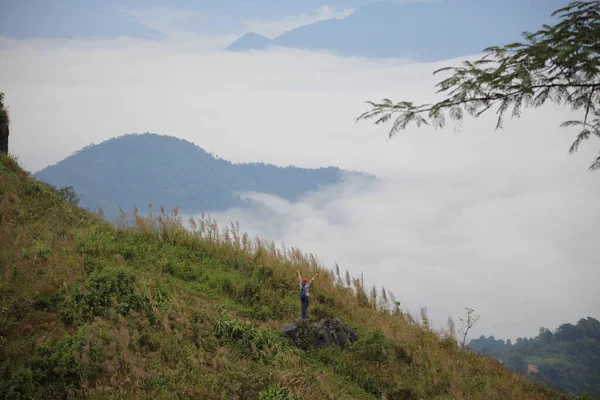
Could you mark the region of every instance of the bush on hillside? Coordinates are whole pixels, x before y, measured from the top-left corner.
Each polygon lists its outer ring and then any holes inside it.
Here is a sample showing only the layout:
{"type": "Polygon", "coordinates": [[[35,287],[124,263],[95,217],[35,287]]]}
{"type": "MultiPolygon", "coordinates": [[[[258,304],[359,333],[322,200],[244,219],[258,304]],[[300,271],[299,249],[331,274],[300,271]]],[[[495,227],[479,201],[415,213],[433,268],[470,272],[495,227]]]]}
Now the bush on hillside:
{"type": "Polygon", "coordinates": [[[134,275],[130,272],[122,269],[110,270],[93,271],[87,278],[65,290],[64,299],[60,307],[60,317],[66,324],[71,324],[77,321],[91,321],[94,317],[103,316],[108,316],[108,311],[112,309],[119,314],[126,315],[130,310],[139,311],[148,311],[150,304],[148,298],[141,293],[136,286],[134,275]]]}
{"type": "Polygon", "coordinates": [[[232,345],[244,356],[257,361],[261,361],[266,364],[271,363],[280,352],[286,348],[280,337],[275,332],[238,319],[229,319],[222,317],[214,321],[213,330],[217,337],[221,339],[224,343],[232,345]]]}
{"type": "Polygon", "coordinates": [[[259,393],[259,400],[293,400],[294,398],[293,391],[289,389],[281,387],[270,387],[270,388],[259,393]]]}

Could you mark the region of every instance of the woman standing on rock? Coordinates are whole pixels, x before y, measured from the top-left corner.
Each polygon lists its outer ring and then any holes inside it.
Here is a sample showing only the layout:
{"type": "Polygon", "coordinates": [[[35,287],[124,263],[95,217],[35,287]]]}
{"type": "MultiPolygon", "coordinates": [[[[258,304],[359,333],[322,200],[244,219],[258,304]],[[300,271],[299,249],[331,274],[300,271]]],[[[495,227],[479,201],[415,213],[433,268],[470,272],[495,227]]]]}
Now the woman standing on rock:
{"type": "Polygon", "coordinates": [[[309,289],[313,281],[318,277],[318,273],[314,275],[310,281],[306,278],[302,278],[299,270],[297,270],[300,287],[300,294],[302,313],[302,318],[304,319],[308,318],[308,308],[310,300],[309,297],[309,289]]]}

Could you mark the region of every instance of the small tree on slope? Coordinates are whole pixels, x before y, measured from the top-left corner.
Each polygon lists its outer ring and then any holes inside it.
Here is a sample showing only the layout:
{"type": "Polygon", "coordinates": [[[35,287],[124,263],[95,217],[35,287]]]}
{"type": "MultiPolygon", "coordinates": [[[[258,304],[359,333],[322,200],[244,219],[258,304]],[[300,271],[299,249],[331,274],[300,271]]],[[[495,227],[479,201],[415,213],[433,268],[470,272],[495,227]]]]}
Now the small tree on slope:
{"type": "Polygon", "coordinates": [[[481,317],[478,315],[474,315],[474,310],[470,308],[465,308],[466,312],[466,318],[460,318],[461,324],[461,328],[459,332],[461,336],[461,349],[465,349],[466,344],[466,340],[469,332],[478,321],[481,317]]]}

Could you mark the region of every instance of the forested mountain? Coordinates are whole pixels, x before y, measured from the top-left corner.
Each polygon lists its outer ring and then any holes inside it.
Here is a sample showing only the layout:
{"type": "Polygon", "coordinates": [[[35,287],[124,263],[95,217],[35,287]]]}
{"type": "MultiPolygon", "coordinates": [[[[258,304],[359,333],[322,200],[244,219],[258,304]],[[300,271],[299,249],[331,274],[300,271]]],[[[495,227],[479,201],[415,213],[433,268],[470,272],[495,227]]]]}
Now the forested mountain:
{"type": "Polygon", "coordinates": [[[177,207],[186,212],[194,213],[224,210],[233,207],[248,207],[253,202],[242,197],[238,192],[257,192],[273,194],[294,202],[301,196],[322,186],[339,184],[346,176],[374,177],[349,172],[333,167],[314,169],[303,169],[290,166],[284,167],[259,163],[235,164],[212,155],[190,142],[173,137],[146,133],[126,135],[86,147],[67,158],[34,174],[36,178],[59,188],[72,186],[81,199],[80,206],[95,211],[101,207],[107,219],[113,220],[119,216],[119,207],[129,213],[136,205],[143,213],[149,203],[156,209],[162,205],[167,209],[177,207]]]}
{"type": "Polygon", "coordinates": [[[588,317],[578,321],[576,325],[569,323],[562,324],[553,332],[546,328],[541,327],[537,338],[517,338],[516,343],[483,336],[470,342],[469,347],[504,362],[507,367],[520,374],[526,374],[530,380],[543,383],[552,388],[571,394],[588,394],[600,400],[600,322],[594,318],[588,317]]]}

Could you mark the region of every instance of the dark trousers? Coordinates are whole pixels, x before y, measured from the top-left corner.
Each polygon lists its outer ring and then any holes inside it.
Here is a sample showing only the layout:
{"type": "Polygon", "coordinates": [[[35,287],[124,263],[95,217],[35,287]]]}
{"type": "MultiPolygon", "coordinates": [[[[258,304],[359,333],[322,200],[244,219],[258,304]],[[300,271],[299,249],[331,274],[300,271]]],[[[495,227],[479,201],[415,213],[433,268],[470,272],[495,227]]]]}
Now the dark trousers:
{"type": "Polygon", "coordinates": [[[308,318],[308,308],[310,300],[308,295],[303,299],[301,298],[302,317],[303,318],[305,319],[308,318]]]}

